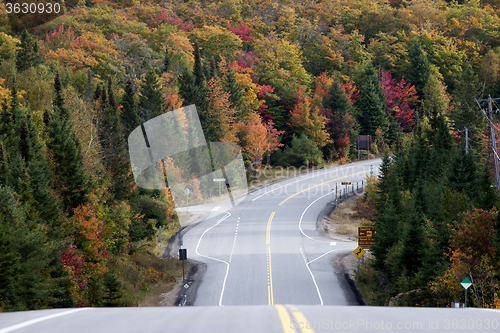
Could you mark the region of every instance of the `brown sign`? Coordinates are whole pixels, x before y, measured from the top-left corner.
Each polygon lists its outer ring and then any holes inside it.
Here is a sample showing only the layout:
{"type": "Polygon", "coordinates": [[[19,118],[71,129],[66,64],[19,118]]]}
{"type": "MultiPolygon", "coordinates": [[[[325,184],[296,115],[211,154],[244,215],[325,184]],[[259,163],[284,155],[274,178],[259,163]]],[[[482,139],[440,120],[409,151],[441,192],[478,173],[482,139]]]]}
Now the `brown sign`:
{"type": "Polygon", "coordinates": [[[351,185],[351,182],[342,182],[341,185],[351,185]]]}
{"type": "Polygon", "coordinates": [[[358,227],[358,246],[364,248],[370,248],[374,243],[373,236],[375,232],[373,227],[358,227]]]}

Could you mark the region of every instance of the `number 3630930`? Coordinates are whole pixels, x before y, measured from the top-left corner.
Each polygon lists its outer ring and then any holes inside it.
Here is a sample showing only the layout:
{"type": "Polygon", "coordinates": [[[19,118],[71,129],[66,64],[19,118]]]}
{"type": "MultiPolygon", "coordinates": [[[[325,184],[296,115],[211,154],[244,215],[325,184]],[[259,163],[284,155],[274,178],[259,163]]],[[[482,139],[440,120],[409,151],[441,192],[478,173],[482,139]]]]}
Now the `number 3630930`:
{"type": "Polygon", "coordinates": [[[53,3],[49,2],[45,3],[37,2],[29,2],[17,3],[7,2],[5,5],[7,14],[41,14],[45,13],[49,14],[54,13],[58,14],[61,10],[61,5],[58,3],[53,3]]]}

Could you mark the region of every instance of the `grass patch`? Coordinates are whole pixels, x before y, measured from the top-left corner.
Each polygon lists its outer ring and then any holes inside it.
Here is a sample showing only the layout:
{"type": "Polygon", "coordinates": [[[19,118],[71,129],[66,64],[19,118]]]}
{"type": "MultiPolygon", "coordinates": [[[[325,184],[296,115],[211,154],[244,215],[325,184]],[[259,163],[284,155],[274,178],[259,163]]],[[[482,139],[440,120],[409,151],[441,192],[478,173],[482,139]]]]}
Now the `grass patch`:
{"type": "Polygon", "coordinates": [[[357,239],[358,233],[358,227],[363,226],[370,226],[374,223],[367,219],[364,210],[364,202],[362,197],[355,196],[349,198],[341,203],[332,213],[330,216],[332,222],[335,226],[335,232],[341,235],[353,237],[357,239]]]}
{"type": "Polygon", "coordinates": [[[162,299],[160,295],[171,290],[178,279],[182,277],[182,264],[178,259],[172,258],[160,258],[153,252],[157,245],[156,242],[148,242],[141,245],[139,250],[133,254],[114,258],[109,265],[122,283],[122,301],[124,306],[158,306],[158,302],[162,299]]]}

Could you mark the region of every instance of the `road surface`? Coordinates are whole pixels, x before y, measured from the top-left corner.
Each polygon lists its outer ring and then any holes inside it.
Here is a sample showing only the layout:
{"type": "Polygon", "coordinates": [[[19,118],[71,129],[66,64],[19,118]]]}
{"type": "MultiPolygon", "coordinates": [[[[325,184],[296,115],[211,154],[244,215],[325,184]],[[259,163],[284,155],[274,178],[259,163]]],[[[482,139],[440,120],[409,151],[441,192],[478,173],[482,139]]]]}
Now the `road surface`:
{"type": "Polygon", "coordinates": [[[244,202],[228,212],[204,221],[191,229],[183,238],[189,257],[207,263],[207,269],[199,288],[194,307],[109,308],[54,309],[0,314],[0,333],[119,332],[218,332],[273,332],[294,333],[337,332],[498,332],[500,328],[500,311],[489,309],[460,309],[350,306],[328,260],[336,252],[355,249],[356,243],[333,242],[320,238],[316,230],[316,219],[323,206],[334,197],[332,190],[336,183],[363,180],[373,164],[375,174],[380,160],[372,160],[323,170],[283,181],[250,193],[244,202]]]}
{"type": "Polygon", "coordinates": [[[221,215],[206,220],[190,230],[183,236],[184,246],[188,251],[188,257],[208,264],[205,275],[198,289],[194,304],[199,306],[224,305],[262,305],[285,304],[320,305],[350,305],[348,300],[337,279],[329,260],[336,252],[354,250],[358,245],[354,242],[333,241],[321,238],[316,230],[316,223],[318,215],[325,205],[335,197],[335,188],[344,189],[342,182],[358,183],[361,192],[361,182],[372,169],[375,175],[382,160],[376,159],[323,169],[279,182],[252,192],[236,207],[221,215]]]}

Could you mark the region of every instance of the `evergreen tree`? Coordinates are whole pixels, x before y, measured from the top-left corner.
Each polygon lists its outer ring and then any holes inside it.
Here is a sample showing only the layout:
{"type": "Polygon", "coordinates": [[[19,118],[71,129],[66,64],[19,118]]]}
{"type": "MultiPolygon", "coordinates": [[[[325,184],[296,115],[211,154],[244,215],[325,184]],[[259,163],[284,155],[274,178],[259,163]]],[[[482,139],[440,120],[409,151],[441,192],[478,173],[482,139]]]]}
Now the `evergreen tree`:
{"type": "MultiPolygon", "coordinates": [[[[353,122],[348,121],[351,119],[352,106],[348,99],[345,95],[341,87],[338,79],[334,79],[329,88],[328,95],[323,101],[323,106],[325,110],[328,121],[326,128],[332,140],[332,142],[326,144],[323,148],[324,156],[331,160],[335,151],[338,149],[338,139],[346,136],[344,135],[350,135],[353,130],[353,122]]],[[[350,138],[353,145],[356,142],[350,138]]]]}
{"type": "MultiPolygon", "coordinates": [[[[60,201],[52,190],[53,182],[50,171],[50,168],[47,162],[45,154],[41,146],[31,144],[34,146],[33,153],[33,158],[27,162],[27,168],[31,181],[31,187],[33,191],[33,196],[35,201],[34,206],[40,214],[40,217],[44,222],[52,224],[53,227],[56,227],[56,223],[60,222],[60,218],[62,214],[60,205],[60,201]]],[[[37,136],[33,134],[31,138],[32,141],[39,143],[37,136]]],[[[50,232],[58,232],[57,228],[52,228],[50,232]]],[[[35,133],[33,130],[29,132],[35,133]]]]}
{"type": "Polygon", "coordinates": [[[202,85],[206,84],[206,77],[203,70],[203,65],[202,67],[200,52],[198,44],[196,42],[194,49],[194,65],[193,72],[195,79],[195,84],[197,87],[201,87],[202,85]]]}
{"type": "Polygon", "coordinates": [[[13,236],[11,230],[11,224],[6,221],[4,214],[0,211],[0,293],[0,304],[6,307],[7,310],[15,309],[17,304],[16,292],[17,290],[20,277],[20,256],[16,248],[16,241],[13,236]]]}
{"type": "Polygon", "coordinates": [[[25,117],[25,110],[21,106],[17,94],[17,90],[15,82],[14,87],[12,93],[12,100],[9,106],[2,111],[0,115],[0,139],[4,144],[4,149],[6,149],[7,155],[11,156],[19,151],[19,141],[21,125],[25,117]]]}
{"type": "Polygon", "coordinates": [[[393,159],[385,155],[382,160],[380,179],[379,183],[377,187],[380,192],[380,200],[376,203],[377,215],[377,222],[375,225],[375,244],[371,249],[376,259],[376,266],[380,268],[384,267],[385,263],[386,255],[390,248],[398,242],[401,236],[399,232],[399,221],[401,217],[401,197],[397,166],[393,159]]]}
{"type": "Polygon", "coordinates": [[[126,143],[122,135],[123,130],[121,124],[119,112],[116,104],[112,87],[112,79],[109,77],[108,84],[107,102],[106,99],[106,90],[102,91],[102,104],[101,126],[99,131],[101,144],[104,154],[104,162],[108,170],[111,174],[112,186],[112,191],[116,200],[123,200],[130,194],[132,181],[129,176],[129,171],[130,165],[128,156],[126,143]]]}
{"type": "MultiPolygon", "coordinates": [[[[474,100],[480,98],[481,90],[478,77],[473,71],[472,66],[464,60],[461,75],[456,78],[455,88],[453,94],[453,99],[454,109],[450,116],[454,129],[463,131],[466,128],[474,131],[469,131],[469,145],[477,151],[481,151],[482,148],[478,142],[483,141],[478,138],[484,130],[486,123],[483,115],[474,100]]],[[[465,133],[462,137],[462,145],[465,145],[465,133]]]]}
{"type": "Polygon", "coordinates": [[[125,92],[122,99],[121,104],[123,107],[121,115],[121,119],[124,126],[124,131],[126,139],[130,133],[138,126],[140,125],[139,115],[138,114],[136,98],[133,89],[132,83],[129,79],[125,88],[125,92]]]}
{"type": "Polygon", "coordinates": [[[167,72],[169,71],[170,63],[170,59],[168,47],[167,45],[165,48],[165,54],[161,71],[163,72],[167,72]]]}
{"type": "Polygon", "coordinates": [[[404,231],[403,242],[403,250],[401,256],[402,265],[405,270],[407,275],[411,276],[416,273],[423,266],[424,236],[422,224],[424,220],[423,213],[425,211],[425,207],[423,195],[423,186],[422,181],[418,181],[414,193],[413,204],[412,210],[406,221],[408,222],[404,231]]]}
{"type": "Polygon", "coordinates": [[[73,127],[69,111],[65,106],[65,100],[62,91],[59,75],[56,75],[54,85],[56,95],[53,104],[54,111],[51,119],[49,123],[49,141],[47,145],[52,152],[55,162],[54,172],[58,180],[56,188],[60,189],[65,209],[70,213],[78,206],[86,201],[86,194],[88,193],[86,176],[83,171],[83,159],[81,155],[80,145],[73,131],[73,127]]]}
{"type": "Polygon", "coordinates": [[[411,46],[410,47],[408,56],[409,56],[410,63],[406,71],[405,79],[415,86],[418,95],[420,100],[422,100],[423,92],[424,87],[431,73],[431,68],[428,60],[422,49],[422,46],[419,40],[415,38],[411,46]]]}
{"type": "Polygon", "coordinates": [[[27,30],[23,30],[20,36],[20,44],[16,59],[16,67],[18,72],[21,72],[27,69],[36,65],[40,62],[39,47],[37,41],[31,37],[27,30]]]}
{"type": "Polygon", "coordinates": [[[441,177],[441,176],[448,166],[454,147],[452,135],[451,136],[449,127],[443,115],[439,115],[430,119],[431,130],[427,134],[431,146],[430,155],[430,162],[427,172],[431,177],[436,178],[441,177]]]}
{"type": "Polygon", "coordinates": [[[105,275],[103,283],[104,285],[104,290],[105,296],[103,296],[103,306],[108,307],[117,307],[122,305],[120,301],[122,296],[121,292],[121,283],[113,272],[109,272],[105,275]]]}
{"type": "Polygon", "coordinates": [[[385,134],[388,130],[388,125],[387,116],[385,112],[384,101],[381,97],[383,95],[379,80],[375,73],[373,66],[368,66],[365,71],[365,82],[360,90],[359,101],[357,104],[358,111],[357,116],[358,123],[360,124],[360,130],[362,134],[374,136],[376,129],[380,128],[385,134]]]}
{"type": "Polygon", "coordinates": [[[225,86],[225,90],[230,93],[230,100],[231,104],[237,111],[236,117],[236,121],[242,120],[245,115],[243,112],[243,94],[242,89],[240,85],[236,80],[236,75],[233,69],[230,66],[226,75],[225,86]]]}
{"type": "Polygon", "coordinates": [[[148,66],[146,73],[145,78],[140,87],[139,108],[140,117],[144,123],[145,122],[163,113],[165,109],[165,103],[163,99],[160,85],[158,81],[158,78],[156,73],[151,66],[148,66]]]}

